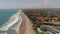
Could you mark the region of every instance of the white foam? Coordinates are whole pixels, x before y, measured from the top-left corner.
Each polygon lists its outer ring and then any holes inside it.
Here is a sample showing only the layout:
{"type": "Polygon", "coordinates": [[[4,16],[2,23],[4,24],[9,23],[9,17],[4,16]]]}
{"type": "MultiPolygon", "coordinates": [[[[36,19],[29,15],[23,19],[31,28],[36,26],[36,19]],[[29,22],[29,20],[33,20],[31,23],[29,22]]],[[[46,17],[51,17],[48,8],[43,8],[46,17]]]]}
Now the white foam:
{"type": "Polygon", "coordinates": [[[21,13],[21,9],[19,12],[11,16],[11,18],[7,21],[9,22],[7,22],[0,27],[0,30],[6,31],[15,24],[16,24],[19,18],[18,16],[21,16],[19,14],[21,13]]]}
{"type": "Polygon", "coordinates": [[[6,34],[8,33],[3,33],[6,34]]]}

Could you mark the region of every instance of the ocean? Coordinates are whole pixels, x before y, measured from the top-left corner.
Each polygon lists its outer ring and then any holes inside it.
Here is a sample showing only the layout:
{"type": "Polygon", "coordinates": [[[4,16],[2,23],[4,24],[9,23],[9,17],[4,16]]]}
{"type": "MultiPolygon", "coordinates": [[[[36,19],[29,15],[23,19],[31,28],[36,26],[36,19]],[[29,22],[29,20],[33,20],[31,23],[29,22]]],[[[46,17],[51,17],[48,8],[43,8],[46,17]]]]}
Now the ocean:
{"type": "MultiPolygon", "coordinates": [[[[18,29],[19,23],[18,19],[20,18],[21,19],[20,12],[22,12],[17,9],[0,9],[0,34],[17,34],[16,31],[17,27],[18,29]]],[[[21,21],[22,20],[20,20],[20,21],[21,21]]]]}

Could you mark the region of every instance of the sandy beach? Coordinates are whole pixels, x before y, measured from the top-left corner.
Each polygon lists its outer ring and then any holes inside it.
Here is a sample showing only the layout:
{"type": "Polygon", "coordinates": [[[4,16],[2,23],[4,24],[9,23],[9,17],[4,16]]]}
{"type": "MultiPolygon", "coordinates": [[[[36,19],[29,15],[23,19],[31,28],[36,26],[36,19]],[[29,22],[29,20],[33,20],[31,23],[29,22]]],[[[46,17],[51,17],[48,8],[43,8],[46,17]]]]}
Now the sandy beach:
{"type": "Polygon", "coordinates": [[[30,21],[28,17],[23,13],[22,14],[23,22],[22,23],[19,30],[19,34],[35,34],[35,32],[32,26],[33,25],[30,21]]]}

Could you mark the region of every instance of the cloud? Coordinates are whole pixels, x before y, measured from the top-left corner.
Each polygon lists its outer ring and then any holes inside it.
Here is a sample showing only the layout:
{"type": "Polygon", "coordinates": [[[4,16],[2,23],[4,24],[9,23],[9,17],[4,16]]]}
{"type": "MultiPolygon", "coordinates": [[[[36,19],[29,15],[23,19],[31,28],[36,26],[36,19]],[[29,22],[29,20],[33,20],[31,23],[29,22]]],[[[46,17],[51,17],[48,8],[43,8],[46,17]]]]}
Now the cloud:
{"type": "Polygon", "coordinates": [[[12,3],[8,4],[10,3],[0,4],[0,8],[5,9],[5,8],[7,9],[10,8],[8,9],[13,8],[39,8],[50,7],[53,5],[49,0],[43,0],[43,2],[35,2],[37,3],[32,2],[32,0],[31,1],[29,0],[29,3],[27,4],[16,4],[18,3],[14,4],[10,4],[12,3]]]}
{"type": "Polygon", "coordinates": [[[24,8],[35,8],[36,6],[36,8],[49,5],[49,0],[43,0],[43,2],[37,3],[39,2],[30,4],[24,6],[24,8]]]}
{"type": "MultiPolygon", "coordinates": [[[[49,1],[51,0],[43,0],[43,2],[33,4],[33,7],[40,8],[52,8],[54,5],[55,4],[49,1]]],[[[32,6],[31,5],[31,7],[32,7],[32,6]]]]}
{"type": "Polygon", "coordinates": [[[39,2],[35,3],[32,2],[31,4],[27,4],[20,7],[21,8],[37,8],[48,7],[52,6],[54,4],[51,4],[49,0],[43,0],[43,2],[39,2]]]}

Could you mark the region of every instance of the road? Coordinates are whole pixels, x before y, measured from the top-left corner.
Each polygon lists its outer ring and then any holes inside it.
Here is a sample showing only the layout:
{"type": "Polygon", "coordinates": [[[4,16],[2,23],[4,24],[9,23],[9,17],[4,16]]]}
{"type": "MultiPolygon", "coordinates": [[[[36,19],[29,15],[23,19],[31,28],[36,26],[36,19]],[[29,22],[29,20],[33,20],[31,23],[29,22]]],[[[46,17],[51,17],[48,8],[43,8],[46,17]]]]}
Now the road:
{"type": "Polygon", "coordinates": [[[23,21],[21,24],[19,31],[20,33],[18,34],[35,34],[35,32],[32,26],[34,25],[30,22],[30,21],[28,17],[23,13],[20,15],[22,15],[23,21]]]}

